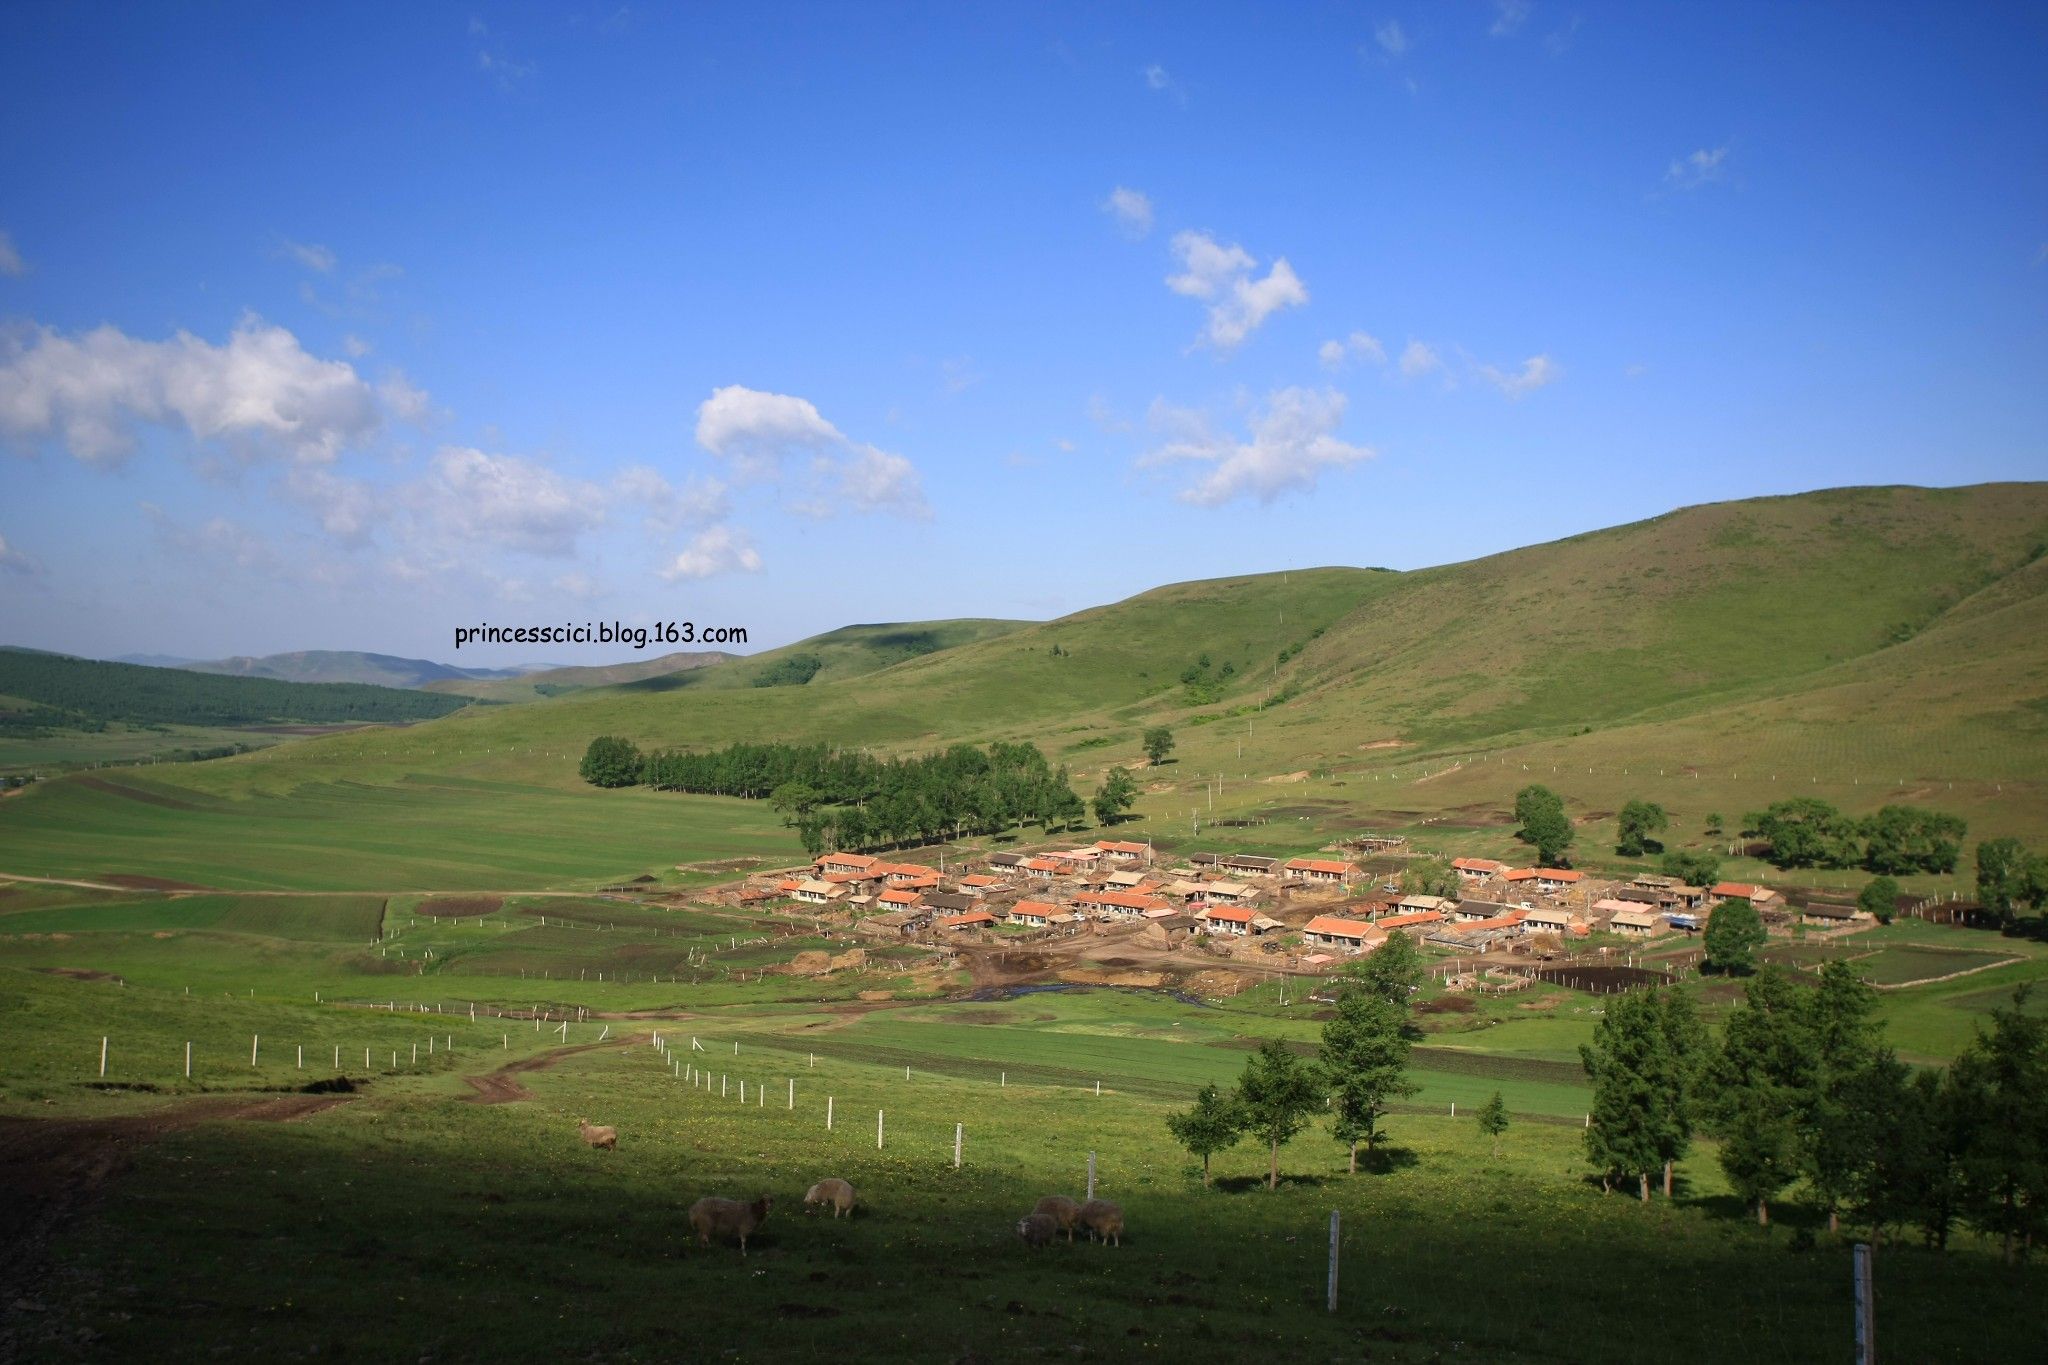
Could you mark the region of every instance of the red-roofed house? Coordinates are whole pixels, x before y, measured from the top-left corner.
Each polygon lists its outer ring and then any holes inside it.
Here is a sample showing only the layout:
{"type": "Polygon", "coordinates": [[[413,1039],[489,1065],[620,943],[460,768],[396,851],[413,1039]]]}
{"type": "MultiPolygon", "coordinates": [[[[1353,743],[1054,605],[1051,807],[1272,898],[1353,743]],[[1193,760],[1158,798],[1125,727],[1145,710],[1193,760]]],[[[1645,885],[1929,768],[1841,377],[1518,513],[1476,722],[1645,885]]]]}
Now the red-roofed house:
{"type": "Polygon", "coordinates": [[[873,856],[835,852],[822,855],[816,861],[815,866],[823,873],[867,873],[880,861],[873,856]]]}
{"type": "Polygon", "coordinates": [[[922,898],[918,892],[903,888],[892,888],[881,892],[876,899],[881,904],[893,910],[915,907],[921,904],[922,898]]]}
{"type": "Polygon", "coordinates": [[[1317,882],[1341,885],[1351,873],[1351,866],[1343,861],[1305,858],[1295,858],[1285,863],[1285,871],[1290,875],[1312,883],[1317,882]]]}
{"type": "Polygon", "coordinates": [[[1412,937],[1419,937],[1436,925],[1443,923],[1447,918],[1441,911],[1423,911],[1418,913],[1387,916],[1377,921],[1377,927],[1383,930],[1410,932],[1412,937]]]}
{"type": "Polygon", "coordinates": [[[996,877],[980,874],[972,874],[958,879],[958,888],[963,893],[977,898],[1006,889],[1006,884],[996,877]]]}
{"type": "Polygon", "coordinates": [[[1045,928],[1052,917],[1060,913],[1057,906],[1044,902],[1028,900],[1017,901],[1008,912],[1008,922],[1032,928],[1045,928]]]}
{"type": "Polygon", "coordinates": [[[1540,888],[1546,892],[1556,893],[1573,887],[1583,880],[1583,872],[1571,870],[1547,868],[1538,868],[1536,872],[1540,888]]]}
{"type": "Polygon", "coordinates": [[[1071,870],[1068,865],[1052,857],[1044,856],[1035,856],[1028,859],[1024,865],[1025,872],[1042,879],[1064,874],[1071,870]]]}
{"type": "Polygon", "coordinates": [[[1232,906],[1215,906],[1197,914],[1196,919],[1205,926],[1207,932],[1232,936],[1248,936],[1253,932],[1252,925],[1256,912],[1248,908],[1232,906]]]}
{"type": "Polygon", "coordinates": [[[1541,875],[1537,869],[1529,868],[1516,868],[1506,870],[1499,874],[1502,881],[1511,885],[1515,885],[1538,881],[1541,875]]]}
{"type": "Polygon", "coordinates": [[[1386,935],[1381,929],[1363,921],[1329,916],[1316,916],[1302,929],[1305,940],[1312,944],[1334,948],[1347,953],[1367,951],[1385,941],[1386,935]]]}
{"type": "Polygon", "coordinates": [[[1154,908],[1171,908],[1167,902],[1159,898],[1128,892],[1106,891],[1091,891],[1078,894],[1074,900],[1075,906],[1095,913],[1104,918],[1138,918],[1154,908]]]}
{"type": "Polygon", "coordinates": [[[1459,858],[1453,860],[1452,866],[1464,880],[1481,880],[1507,871],[1506,865],[1495,860],[1478,858],[1459,858]]]}
{"type": "Polygon", "coordinates": [[[1727,899],[1743,899],[1760,908],[1780,899],[1778,893],[1767,888],[1749,884],[1722,882],[1711,888],[1710,897],[1717,901],[1727,899]]]}
{"type": "Polygon", "coordinates": [[[1130,841],[1113,841],[1103,840],[1096,842],[1095,847],[1106,859],[1119,862],[1143,862],[1149,864],[1151,857],[1151,847],[1146,844],[1130,841]]]}

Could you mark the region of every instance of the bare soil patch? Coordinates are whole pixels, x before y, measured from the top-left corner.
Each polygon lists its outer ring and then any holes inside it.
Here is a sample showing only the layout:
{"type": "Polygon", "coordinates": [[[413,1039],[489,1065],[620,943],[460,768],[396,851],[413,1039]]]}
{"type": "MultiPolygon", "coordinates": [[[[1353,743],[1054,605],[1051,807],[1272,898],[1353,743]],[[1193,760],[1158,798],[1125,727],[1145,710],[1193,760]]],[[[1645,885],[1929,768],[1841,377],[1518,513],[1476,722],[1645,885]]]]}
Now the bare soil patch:
{"type": "Polygon", "coordinates": [[[1578,990],[1602,994],[1624,989],[1669,984],[1673,978],[1665,973],[1642,968],[1598,965],[1544,967],[1531,973],[1536,979],[1578,990]]]}
{"type": "Polygon", "coordinates": [[[125,985],[124,979],[116,974],[98,970],[66,967],[43,967],[33,969],[41,973],[83,981],[107,981],[125,985]]]}
{"type": "Polygon", "coordinates": [[[478,895],[465,897],[439,897],[423,901],[415,907],[415,913],[426,917],[474,918],[496,913],[503,905],[503,897],[478,895]]]}

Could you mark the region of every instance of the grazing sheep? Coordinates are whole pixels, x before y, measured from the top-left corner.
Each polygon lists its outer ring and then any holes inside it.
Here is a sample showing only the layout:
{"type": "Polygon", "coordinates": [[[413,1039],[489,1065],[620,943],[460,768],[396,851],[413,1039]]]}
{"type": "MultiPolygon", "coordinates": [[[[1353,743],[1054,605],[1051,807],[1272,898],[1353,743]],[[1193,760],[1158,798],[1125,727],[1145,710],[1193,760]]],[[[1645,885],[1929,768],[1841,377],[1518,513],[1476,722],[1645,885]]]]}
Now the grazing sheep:
{"type": "Polygon", "coordinates": [[[617,1143],[617,1132],[614,1126],[595,1126],[590,1124],[587,1119],[579,1118],[578,1122],[580,1136],[585,1143],[594,1148],[605,1150],[615,1150],[617,1143]]]}
{"type": "Polygon", "coordinates": [[[772,1200],[763,1194],[750,1204],[719,1197],[704,1197],[695,1202],[687,1213],[701,1245],[710,1246],[713,1236],[736,1238],[741,1252],[745,1257],[748,1238],[757,1230],[768,1214],[772,1200]]]}
{"type": "Polygon", "coordinates": [[[813,1185],[807,1192],[803,1201],[807,1212],[821,1204],[830,1206],[835,1219],[843,1215],[850,1215],[856,1200],[855,1191],[849,1183],[840,1178],[828,1178],[813,1185]]]}
{"type": "Polygon", "coordinates": [[[1033,1214],[1042,1214],[1052,1218],[1057,1227],[1065,1233],[1070,1244],[1074,1239],[1076,1221],[1082,1209],[1081,1203],[1067,1196],[1051,1195],[1039,1199],[1033,1209],[1033,1214]]]}
{"type": "Polygon", "coordinates": [[[1049,1244],[1057,1234],[1058,1224],[1051,1215],[1043,1213],[1033,1213],[1021,1219],[1016,1226],[1016,1232],[1028,1247],[1037,1248],[1049,1244]]]}
{"type": "Polygon", "coordinates": [[[1079,1225],[1090,1233],[1099,1241],[1119,1246],[1121,1234],[1124,1228],[1123,1212],[1119,1204],[1094,1198],[1080,1208],[1077,1218],[1079,1225]]]}

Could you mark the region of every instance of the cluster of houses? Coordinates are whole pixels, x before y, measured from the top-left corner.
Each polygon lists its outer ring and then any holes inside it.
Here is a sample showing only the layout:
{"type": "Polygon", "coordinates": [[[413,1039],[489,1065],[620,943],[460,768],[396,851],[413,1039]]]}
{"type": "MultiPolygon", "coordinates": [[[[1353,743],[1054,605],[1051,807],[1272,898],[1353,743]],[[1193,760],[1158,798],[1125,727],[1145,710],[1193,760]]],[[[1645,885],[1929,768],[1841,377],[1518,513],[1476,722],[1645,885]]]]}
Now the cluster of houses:
{"type": "MultiPolygon", "coordinates": [[[[1345,859],[1194,852],[1164,868],[1146,842],[1101,840],[1087,846],[1040,852],[997,852],[948,874],[942,869],[840,851],[817,857],[808,875],[778,878],[747,893],[753,899],[784,898],[814,907],[847,911],[865,935],[885,939],[1011,929],[1069,934],[1103,923],[1139,923],[1147,940],[1171,946],[1204,935],[1223,948],[1283,931],[1298,933],[1310,954],[1307,964],[1372,951],[1397,932],[1446,950],[1478,954],[1553,940],[1560,944],[1601,931],[1637,938],[1702,929],[1709,907],[1727,898],[1747,899],[1770,919],[1790,918],[1777,891],[1731,881],[1703,888],[1653,874],[1606,882],[1569,868],[1519,867],[1488,858],[1455,858],[1458,896],[1400,895],[1394,885],[1375,886],[1359,867],[1345,859]]],[[[1808,906],[1807,921],[1826,924],[1855,917],[1854,907],[1808,906]]]]}

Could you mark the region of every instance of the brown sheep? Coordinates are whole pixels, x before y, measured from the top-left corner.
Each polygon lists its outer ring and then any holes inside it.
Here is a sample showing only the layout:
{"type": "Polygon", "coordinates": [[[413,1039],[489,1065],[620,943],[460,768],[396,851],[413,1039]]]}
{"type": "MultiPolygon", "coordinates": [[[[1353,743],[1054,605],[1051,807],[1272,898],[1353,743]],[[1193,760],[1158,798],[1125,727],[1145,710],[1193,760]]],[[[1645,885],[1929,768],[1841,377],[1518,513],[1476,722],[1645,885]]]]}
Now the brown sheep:
{"type": "Polygon", "coordinates": [[[702,1246],[710,1246],[713,1236],[736,1238],[744,1258],[748,1239],[765,1220],[773,1201],[763,1194],[750,1204],[719,1197],[704,1197],[695,1202],[688,1211],[689,1220],[702,1246]]]}
{"type": "Polygon", "coordinates": [[[849,1183],[840,1178],[828,1178],[813,1185],[807,1192],[803,1201],[807,1211],[821,1204],[830,1206],[835,1219],[843,1215],[850,1216],[856,1201],[855,1191],[849,1183]]]}
{"type": "Polygon", "coordinates": [[[614,1126],[592,1126],[587,1119],[579,1118],[578,1122],[580,1136],[585,1143],[594,1148],[604,1150],[615,1150],[617,1143],[617,1132],[614,1126]]]}
{"type": "Polygon", "coordinates": [[[1051,1218],[1059,1229],[1065,1233],[1069,1242],[1073,1242],[1076,1222],[1082,1208],[1081,1203],[1067,1196],[1051,1195],[1040,1198],[1033,1209],[1033,1214],[1042,1214],[1051,1218]]]}
{"type": "Polygon", "coordinates": [[[1032,1213],[1019,1220],[1016,1226],[1016,1232],[1028,1247],[1037,1248],[1047,1245],[1055,1238],[1058,1228],[1056,1220],[1050,1215],[1043,1213],[1032,1213]]]}
{"type": "Polygon", "coordinates": [[[1119,1246],[1121,1234],[1124,1228],[1123,1213],[1120,1205],[1107,1200],[1093,1199],[1082,1206],[1077,1217],[1079,1225],[1093,1235],[1098,1241],[1119,1246]]]}

